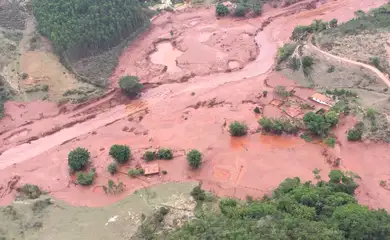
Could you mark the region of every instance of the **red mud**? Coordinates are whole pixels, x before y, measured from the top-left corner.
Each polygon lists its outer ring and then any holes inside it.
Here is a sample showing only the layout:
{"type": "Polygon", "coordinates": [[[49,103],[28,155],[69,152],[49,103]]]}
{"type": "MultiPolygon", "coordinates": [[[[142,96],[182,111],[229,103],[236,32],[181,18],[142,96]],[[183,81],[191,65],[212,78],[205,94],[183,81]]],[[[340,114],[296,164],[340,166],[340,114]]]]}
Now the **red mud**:
{"type": "MultiPolygon", "coordinates": [[[[287,40],[295,25],[310,23],[314,18],[331,19],[335,17],[344,20],[350,18],[356,10],[376,7],[386,2],[377,0],[341,0],[319,5],[317,9],[305,11],[301,8],[313,5],[312,1],[304,1],[285,9],[270,9],[260,18],[236,21],[230,18],[216,20],[213,9],[189,9],[176,13],[166,13],[156,18],[151,29],[143,35],[124,52],[111,79],[112,85],[124,74],[138,75],[142,82],[159,83],[158,86],[148,88],[138,100],[125,104],[119,92],[113,92],[102,98],[80,106],[65,105],[61,109],[50,103],[38,102],[18,104],[10,102],[6,104],[6,118],[0,122],[0,185],[0,204],[7,204],[15,197],[15,186],[25,183],[37,184],[55,197],[75,205],[100,206],[112,203],[139,188],[168,181],[200,180],[205,188],[218,194],[243,198],[247,195],[258,197],[269,193],[286,177],[300,176],[303,180],[313,180],[313,168],[320,168],[325,175],[331,168],[323,154],[323,145],[304,142],[300,137],[264,136],[257,133],[259,115],[253,114],[253,109],[257,106],[264,110],[263,116],[278,116],[283,112],[270,103],[273,99],[272,86],[283,85],[295,88],[299,101],[306,101],[312,92],[298,87],[293,81],[281,78],[279,74],[271,73],[278,46],[287,40]],[[91,161],[97,172],[97,177],[93,187],[76,186],[68,172],[67,157],[69,151],[79,146],[88,148],[92,156],[91,161]],[[166,170],[169,174],[135,178],[130,178],[125,174],[129,168],[144,163],[141,157],[145,150],[166,147],[174,149],[174,160],[157,160],[160,170],[166,170]],[[131,163],[120,168],[120,172],[113,177],[107,173],[106,167],[112,160],[107,153],[112,144],[125,144],[130,145],[134,156],[131,163]],[[157,56],[157,61],[168,58],[171,65],[174,59],[178,71],[169,71],[173,67],[153,63],[150,54],[156,51],[157,42],[170,41],[177,50],[183,52],[175,59],[170,56],[157,56]],[[184,153],[193,148],[199,149],[204,154],[204,162],[200,170],[194,171],[189,168],[184,153]],[[228,132],[228,124],[235,120],[246,122],[249,127],[249,136],[242,138],[231,138],[228,132]],[[107,184],[108,179],[120,180],[127,186],[121,195],[105,195],[100,187],[107,184]],[[264,89],[269,92],[266,98],[262,96],[264,89]]],[[[358,201],[369,206],[390,209],[390,196],[386,189],[379,186],[380,179],[389,179],[390,163],[389,145],[368,143],[350,143],[345,140],[345,131],[354,121],[348,118],[341,122],[336,134],[340,143],[331,154],[341,158],[341,169],[355,171],[362,177],[361,186],[358,191],[358,201]]]]}

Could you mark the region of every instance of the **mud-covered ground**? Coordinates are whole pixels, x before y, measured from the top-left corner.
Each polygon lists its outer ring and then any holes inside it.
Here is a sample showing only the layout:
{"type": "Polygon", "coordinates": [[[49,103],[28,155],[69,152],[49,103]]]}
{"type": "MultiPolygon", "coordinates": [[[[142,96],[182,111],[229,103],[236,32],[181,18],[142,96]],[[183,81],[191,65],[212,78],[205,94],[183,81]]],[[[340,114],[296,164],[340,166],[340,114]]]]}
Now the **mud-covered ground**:
{"type": "Polygon", "coordinates": [[[355,172],[363,178],[357,196],[360,202],[369,206],[390,209],[388,191],[378,185],[381,180],[387,180],[390,166],[388,145],[369,142],[351,143],[346,140],[345,131],[357,121],[351,117],[343,118],[335,132],[338,142],[336,148],[326,150],[322,144],[306,142],[298,137],[267,136],[256,133],[258,126],[257,120],[262,116],[286,116],[293,113],[300,117],[305,112],[297,106],[301,103],[309,103],[308,98],[315,90],[300,87],[296,82],[272,71],[278,47],[288,40],[294,27],[299,24],[309,24],[314,19],[319,18],[329,20],[335,17],[343,21],[351,18],[356,10],[377,7],[386,1],[376,1],[339,0],[323,4],[317,2],[317,9],[306,10],[313,7],[313,1],[304,1],[284,9],[265,8],[263,16],[253,19],[214,18],[215,8],[188,9],[176,14],[166,13],[155,19],[151,28],[132,44],[122,55],[110,82],[114,87],[119,77],[125,74],[134,74],[139,76],[146,87],[140,98],[133,101],[126,100],[119,91],[114,91],[96,100],[77,106],[69,104],[60,106],[46,102],[34,102],[26,103],[6,102],[6,118],[0,122],[0,184],[0,204],[9,204],[15,196],[14,187],[24,183],[35,183],[55,197],[73,205],[92,206],[102,206],[113,203],[140,188],[165,182],[195,180],[203,182],[203,187],[220,195],[244,198],[248,195],[259,197],[271,192],[285,177],[298,176],[305,180],[312,180],[312,169],[317,168],[326,173],[332,167],[327,161],[341,157],[340,168],[355,172]],[[69,151],[79,146],[88,148],[92,156],[91,161],[97,172],[96,182],[90,187],[82,187],[75,184],[68,171],[67,158],[69,151]],[[144,162],[141,157],[145,150],[166,147],[174,149],[174,160],[155,160],[161,170],[167,170],[167,174],[131,179],[126,174],[128,169],[144,162]],[[121,167],[120,172],[112,177],[107,172],[107,166],[112,160],[107,153],[112,144],[128,144],[134,156],[130,163],[121,167]],[[198,149],[205,155],[201,169],[194,171],[189,168],[184,154],[192,148],[198,149]],[[247,122],[250,130],[248,137],[232,138],[228,132],[228,124],[235,120],[247,122]],[[283,85],[297,92],[290,103],[281,107],[272,88],[278,85],[283,85]],[[113,196],[103,194],[102,186],[107,184],[108,179],[119,180],[126,184],[126,190],[121,194],[113,196]],[[262,110],[262,114],[254,114],[253,109],[257,106],[262,110]],[[268,95],[264,98],[263,91],[268,91],[268,95]]]}

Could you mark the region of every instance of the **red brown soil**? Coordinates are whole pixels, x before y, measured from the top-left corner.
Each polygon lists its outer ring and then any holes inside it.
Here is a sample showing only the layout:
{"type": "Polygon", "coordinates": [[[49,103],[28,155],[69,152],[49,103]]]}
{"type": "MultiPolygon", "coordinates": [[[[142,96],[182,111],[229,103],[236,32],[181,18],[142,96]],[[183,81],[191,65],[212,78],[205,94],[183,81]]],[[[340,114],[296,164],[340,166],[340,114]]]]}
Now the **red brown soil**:
{"type": "Polygon", "coordinates": [[[321,168],[324,175],[333,167],[327,162],[329,155],[341,158],[341,169],[354,171],[362,177],[357,197],[360,202],[369,206],[390,209],[389,195],[386,189],[379,186],[380,179],[389,179],[390,163],[389,145],[369,143],[351,143],[346,141],[345,130],[354,124],[354,119],[344,118],[336,132],[339,144],[325,156],[321,144],[308,143],[298,137],[278,136],[267,136],[256,133],[260,116],[252,111],[257,106],[262,108],[265,116],[286,116],[281,109],[269,103],[274,99],[273,86],[283,85],[295,90],[297,97],[296,102],[305,101],[314,91],[301,88],[291,80],[283,78],[272,70],[278,46],[287,40],[295,25],[310,23],[314,18],[331,19],[335,17],[344,20],[350,18],[356,10],[376,7],[386,2],[377,0],[340,0],[321,5],[316,9],[305,11],[308,5],[313,7],[313,1],[304,1],[285,9],[270,9],[260,18],[238,21],[231,18],[215,19],[214,9],[188,9],[178,13],[167,13],[156,18],[151,29],[143,35],[123,53],[111,80],[113,87],[120,76],[127,74],[139,75],[143,83],[159,83],[149,87],[138,100],[125,102],[120,92],[111,92],[102,98],[79,106],[65,105],[60,108],[48,102],[19,103],[11,102],[6,103],[7,117],[0,122],[0,185],[0,204],[8,204],[15,196],[14,188],[24,183],[37,184],[55,197],[75,205],[100,206],[115,202],[139,188],[168,181],[200,180],[205,188],[218,194],[243,198],[247,195],[258,197],[269,194],[284,178],[298,176],[305,180],[313,180],[313,168],[321,168]],[[67,157],[69,151],[79,146],[88,148],[92,156],[91,161],[97,172],[97,179],[92,187],[82,187],[74,184],[74,178],[68,174],[67,157]],[[166,170],[169,174],[135,178],[129,178],[126,174],[128,169],[144,163],[141,158],[145,150],[166,147],[174,149],[174,160],[155,160],[161,170],[166,170]],[[176,59],[180,72],[169,72],[165,66],[152,63],[149,56],[162,40],[169,41],[183,53],[176,59]],[[107,166],[112,160],[107,153],[112,144],[126,144],[132,147],[133,159],[131,163],[120,168],[120,173],[112,177],[107,172],[107,166]],[[184,154],[195,147],[204,154],[204,162],[200,170],[194,171],[189,168],[184,154]],[[250,135],[240,138],[231,138],[228,132],[228,124],[235,120],[248,123],[250,135]],[[107,185],[107,179],[121,180],[126,186],[125,191],[117,196],[105,195],[101,190],[101,185],[107,185]],[[228,64],[232,61],[239,62],[240,66],[231,72],[228,64]],[[264,90],[269,92],[266,98],[261,96],[264,90]]]}

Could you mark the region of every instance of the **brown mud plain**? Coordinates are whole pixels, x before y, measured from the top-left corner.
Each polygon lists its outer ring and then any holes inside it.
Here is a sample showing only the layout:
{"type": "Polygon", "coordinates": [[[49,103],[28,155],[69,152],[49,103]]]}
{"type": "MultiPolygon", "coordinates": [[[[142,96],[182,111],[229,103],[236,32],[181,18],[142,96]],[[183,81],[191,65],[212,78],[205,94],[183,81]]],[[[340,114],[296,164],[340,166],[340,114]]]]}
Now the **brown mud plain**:
{"type": "MultiPolygon", "coordinates": [[[[241,20],[228,17],[217,20],[214,7],[189,8],[172,13],[166,12],[153,20],[151,29],[144,33],[120,55],[118,64],[110,79],[110,90],[103,96],[81,104],[58,104],[42,100],[26,102],[10,101],[5,103],[6,115],[0,122],[0,205],[10,204],[16,196],[16,188],[25,183],[36,184],[60,202],[58,208],[64,203],[80,207],[76,214],[92,211],[101,212],[103,208],[93,208],[86,210],[85,206],[118,209],[120,205],[136,199],[143,190],[128,197],[133,192],[142,188],[163,183],[170,183],[157,186],[163,197],[159,201],[167,203],[171,194],[181,194],[174,191],[179,185],[188,200],[188,193],[195,181],[201,182],[203,188],[218,195],[244,198],[248,195],[259,197],[270,193],[284,178],[298,176],[305,180],[313,179],[312,169],[321,169],[324,176],[333,167],[328,162],[329,158],[342,160],[339,168],[357,173],[361,178],[357,196],[359,202],[373,208],[384,208],[390,210],[390,193],[378,183],[390,179],[390,152],[388,144],[368,141],[353,143],[347,141],[345,132],[357,121],[352,117],[344,117],[334,131],[338,142],[334,149],[327,149],[322,143],[309,143],[298,137],[284,136],[269,136],[258,133],[258,119],[263,115],[269,117],[286,116],[291,109],[278,106],[274,86],[282,85],[295,90],[295,102],[304,103],[316,90],[302,87],[299,78],[286,73],[273,71],[278,47],[288,40],[295,25],[308,24],[315,19],[347,21],[358,9],[367,10],[382,5],[387,1],[371,0],[341,0],[324,3],[306,0],[282,9],[265,8],[263,15],[257,18],[241,20]],[[87,148],[91,153],[92,166],[96,168],[97,176],[93,185],[88,187],[77,186],[68,171],[67,156],[70,151],[79,146],[87,148]],[[175,151],[173,160],[155,160],[161,170],[166,170],[167,174],[136,178],[129,178],[126,173],[130,167],[147,164],[141,159],[145,150],[170,147],[175,151]],[[130,146],[134,158],[113,177],[105,169],[112,160],[107,153],[112,144],[125,144],[130,146]],[[117,90],[117,80],[124,75],[137,75],[146,87],[139,99],[130,101],[117,90]],[[200,149],[204,156],[202,167],[196,171],[189,169],[185,154],[192,148],[200,149]],[[245,122],[249,127],[249,133],[247,137],[233,138],[228,131],[229,123],[236,120],[245,122]],[[125,191],[117,195],[105,195],[102,188],[109,179],[125,183],[125,191]],[[256,107],[262,108],[262,114],[256,114],[252,111],[256,107]],[[269,91],[266,97],[262,96],[263,91],[269,91]]],[[[30,65],[24,67],[31,77],[47,64],[35,66],[30,65]]],[[[105,221],[92,229],[103,228],[108,219],[118,214],[104,212],[105,221]]],[[[134,203],[131,208],[137,214],[142,210],[133,207],[142,203],[134,203]]],[[[25,53],[24,58],[32,57],[33,53],[25,53]]],[[[147,205],[145,212],[151,211],[152,207],[147,205]]],[[[47,233],[53,229],[45,228],[47,233]]],[[[64,236],[60,239],[70,239],[64,236]]]]}

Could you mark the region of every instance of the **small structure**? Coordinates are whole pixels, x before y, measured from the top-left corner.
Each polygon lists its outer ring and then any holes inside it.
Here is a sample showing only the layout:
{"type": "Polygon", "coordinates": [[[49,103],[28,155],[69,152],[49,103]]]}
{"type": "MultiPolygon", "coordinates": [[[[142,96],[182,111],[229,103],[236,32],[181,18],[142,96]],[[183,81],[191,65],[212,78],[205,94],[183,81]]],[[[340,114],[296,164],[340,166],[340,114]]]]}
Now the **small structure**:
{"type": "Polygon", "coordinates": [[[144,175],[148,175],[157,174],[159,173],[159,165],[156,163],[152,164],[150,164],[144,165],[142,166],[144,170],[144,175]]]}
{"type": "Polygon", "coordinates": [[[310,98],[312,100],[318,103],[331,107],[335,104],[335,101],[332,99],[324,95],[319,93],[317,93],[313,94],[310,98]]]}

